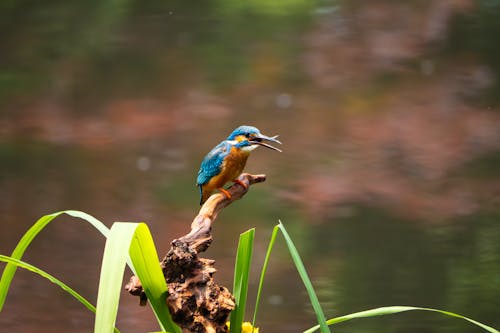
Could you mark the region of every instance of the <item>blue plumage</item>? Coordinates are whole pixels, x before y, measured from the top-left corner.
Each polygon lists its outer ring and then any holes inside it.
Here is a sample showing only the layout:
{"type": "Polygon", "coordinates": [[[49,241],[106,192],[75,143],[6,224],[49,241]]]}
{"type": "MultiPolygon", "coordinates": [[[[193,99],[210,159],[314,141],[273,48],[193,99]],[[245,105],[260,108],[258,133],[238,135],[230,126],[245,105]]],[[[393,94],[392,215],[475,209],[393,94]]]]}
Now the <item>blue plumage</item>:
{"type": "Polygon", "coordinates": [[[237,181],[237,177],[242,172],[249,154],[254,149],[259,145],[279,151],[281,151],[263,141],[271,141],[281,143],[274,137],[269,137],[261,134],[259,130],[252,126],[240,126],[233,131],[229,136],[210,151],[204,158],[200,166],[197,178],[197,184],[200,189],[200,204],[206,201],[213,191],[218,189],[230,198],[229,192],[222,188],[229,181],[237,181]]]}
{"type": "Polygon", "coordinates": [[[229,154],[230,150],[230,145],[227,141],[223,141],[214,148],[206,155],[201,164],[198,174],[197,181],[197,185],[203,185],[207,183],[213,177],[217,175],[221,172],[222,165],[225,157],[229,154]]]}
{"type": "Polygon", "coordinates": [[[260,131],[255,127],[246,125],[242,125],[237,128],[228,136],[227,140],[235,140],[236,138],[237,137],[241,135],[246,136],[246,135],[255,134],[255,135],[260,134],[260,131]]]}

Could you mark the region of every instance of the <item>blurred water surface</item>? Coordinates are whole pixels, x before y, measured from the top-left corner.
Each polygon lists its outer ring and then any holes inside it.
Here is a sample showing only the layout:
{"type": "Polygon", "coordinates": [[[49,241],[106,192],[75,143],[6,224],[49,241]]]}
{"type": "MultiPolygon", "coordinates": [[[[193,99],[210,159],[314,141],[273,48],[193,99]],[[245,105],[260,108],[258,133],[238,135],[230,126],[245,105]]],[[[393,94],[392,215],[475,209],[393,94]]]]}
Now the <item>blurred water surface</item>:
{"type": "MultiPolygon", "coordinates": [[[[254,187],[246,197],[221,213],[214,228],[214,243],[205,256],[217,260],[217,280],[230,287],[237,235],[251,227],[257,227],[256,249],[250,299],[254,299],[258,275],[272,227],[281,218],[298,246],[328,317],[385,305],[411,305],[440,308],[466,315],[499,329],[500,325],[500,43],[500,1],[465,0],[393,1],[221,1],[193,3],[178,1],[1,1],[0,12],[0,253],[9,254],[23,233],[42,215],[64,209],[84,210],[110,225],[114,221],[145,221],[151,227],[160,255],[165,254],[171,240],[185,233],[198,209],[198,192],[194,185],[199,164],[205,153],[240,124],[253,124],[269,135],[280,134],[284,152],[280,154],[262,148],[253,153],[246,170],[269,175],[267,182],[254,187]]],[[[27,252],[25,260],[57,276],[95,303],[103,238],[87,225],[63,216],[42,233],[27,252]]],[[[91,332],[93,319],[86,309],[51,284],[27,272],[18,271],[0,319],[0,330],[22,332],[91,332]]],[[[315,324],[308,300],[283,244],[278,242],[269,267],[258,324],[263,332],[297,332],[315,324]]],[[[334,329],[338,332],[480,332],[468,323],[427,313],[408,313],[403,315],[345,323],[334,329]]],[[[143,332],[156,330],[152,313],[124,293],[117,324],[124,332],[143,332]]]]}

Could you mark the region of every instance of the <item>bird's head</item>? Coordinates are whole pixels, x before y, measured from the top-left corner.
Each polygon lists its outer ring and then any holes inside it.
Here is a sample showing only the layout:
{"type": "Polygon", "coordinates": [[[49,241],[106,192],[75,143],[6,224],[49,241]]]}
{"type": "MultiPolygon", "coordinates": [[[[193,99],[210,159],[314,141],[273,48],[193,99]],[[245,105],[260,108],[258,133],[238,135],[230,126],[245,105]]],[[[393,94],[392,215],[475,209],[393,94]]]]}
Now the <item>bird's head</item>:
{"type": "Polygon", "coordinates": [[[237,128],[228,136],[227,141],[237,147],[247,151],[251,151],[259,146],[263,146],[280,152],[282,151],[266,142],[275,142],[281,144],[281,142],[276,139],[278,136],[269,137],[261,133],[256,127],[243,125],[237,128]]]}

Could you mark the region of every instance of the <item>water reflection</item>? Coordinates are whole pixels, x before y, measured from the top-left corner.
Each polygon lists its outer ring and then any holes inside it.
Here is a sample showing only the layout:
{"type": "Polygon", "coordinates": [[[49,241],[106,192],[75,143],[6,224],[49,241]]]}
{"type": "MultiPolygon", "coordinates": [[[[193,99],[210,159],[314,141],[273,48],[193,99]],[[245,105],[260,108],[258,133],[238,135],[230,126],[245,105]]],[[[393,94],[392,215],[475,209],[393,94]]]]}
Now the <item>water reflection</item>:
{"type": "MultiPolygon", "coordinates": [[[[363,2],[294,0],[277,3],[218,2],[193,5],[177,2],[53,2],[47,5],[8,1],[0,5],[2,53],[0,60],[0,215],[2,219],[0,253],[9,253],[23,232],[42,214],[65,209],[85,210],[109,224],[115,220],[148,221],[161,253],[167,250],[170,240],[185,232],[198,207],[195,173],[204,154],[239,124],[252,124],[266,132],[279,134],[285,150],[281,155],[258,149],[249,160],[248,171],[268,173],[268,181],[255,187],[245,199],[224,211],[215,225],[215,241],[207,255],[218,260],[218,280],[230,286],[237,235],[252,226],[257,226],[255,273],[262,262],[271,228],[278,218],[285,222],[304,259],[328,317],[384,305],[414,305],[449,309],[499,328],[500,261],[499,192],[500,113],[498,108],[500,1],[363,2]]],[[[29,249],[26,260],[56,275],[94,301],[103,241],[92,229],[68,218],[51,226],[29,249]]],[[[92,316],[56,288],[26,272],[19,272],[0,319],[1,327],[23,333],[44,330],[88,332],[92,327],[92,316]]],[[[269,269],[259,321],[263,331],[294,332],[315,322],[306,297],[283,245],[278,243],[269,269]]],[[[471,325],[434,314],[410,314],[343,324],[336,331],[472,331],[471,325]]],[[[123,330],[155,331],[151,311],[137,307],[135,298],[123,297],[118,324],[123,330]]]]}

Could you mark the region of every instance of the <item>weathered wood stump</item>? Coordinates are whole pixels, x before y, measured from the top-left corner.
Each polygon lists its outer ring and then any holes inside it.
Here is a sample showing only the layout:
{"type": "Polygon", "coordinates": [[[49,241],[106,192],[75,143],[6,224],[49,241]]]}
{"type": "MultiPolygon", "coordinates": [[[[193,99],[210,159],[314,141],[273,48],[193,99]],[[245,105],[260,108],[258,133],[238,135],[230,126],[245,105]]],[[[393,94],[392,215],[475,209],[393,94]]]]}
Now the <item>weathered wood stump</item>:
{"type": "MultiPolygon", "coordinates": [[[[214,281],[213,276],[216,271],[213,260],[198,257],[199,253],[205,251],[210,245],[212,241],[211,229],[214,222],[221,210],[246,194],[251,185],[265,181],[266,175],[254,175],[243,173],[237,178],[247,186],[245,187],[236,183],[229,188],[230,198],[220,193],[213,194],[203,205],[191,225],[191,232],[173,241],[170,249],[160,263],[168,288],[168,295],[166,300],[174,321],[186,332],[207,332],[212,333],[227,332],[226,322],[230,313],[235,307],[234,298],[227,288],[219,285],[214,281]]],[[[125,288],[132,294],[140,297],[141,305],[146,304],[146,298],[138,278],[133,276],[125,288]]]]}

